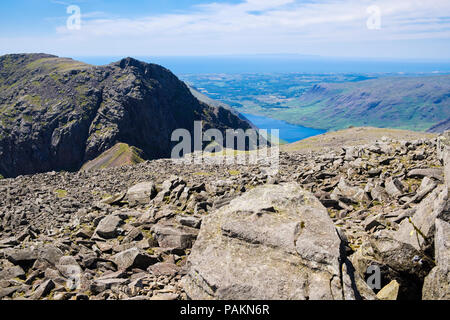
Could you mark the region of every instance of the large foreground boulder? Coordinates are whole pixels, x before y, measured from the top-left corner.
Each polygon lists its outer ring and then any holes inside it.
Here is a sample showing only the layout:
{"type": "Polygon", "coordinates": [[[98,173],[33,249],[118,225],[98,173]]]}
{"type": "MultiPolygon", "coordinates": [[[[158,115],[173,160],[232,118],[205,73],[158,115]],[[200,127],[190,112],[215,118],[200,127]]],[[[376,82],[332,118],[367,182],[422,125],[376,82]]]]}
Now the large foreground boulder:
{"type": "Polygon", "coordinates": [[[294,182],[280,185],[267,185],[256,188],[237,198],[204,219],[199,236],[193,248],[187,264],[189,271],[187,275],[182,281],[184,289],[191,299],[255,299],[268,300],[289,299],[293,300],[314,299],[342,299],[346,297],[355,298],[350,277],[343,280],[340,275],[341,265],[341,241],[327,212],[318,199],[294,182]]]}
{"type": "Polygon", "coordinates": [[[436,227],[435,242],[435,254],[436,266],[425,279],[423,290],[423,300],[450,300],[450,224],[437,218],[435,223],[436,227]]]}

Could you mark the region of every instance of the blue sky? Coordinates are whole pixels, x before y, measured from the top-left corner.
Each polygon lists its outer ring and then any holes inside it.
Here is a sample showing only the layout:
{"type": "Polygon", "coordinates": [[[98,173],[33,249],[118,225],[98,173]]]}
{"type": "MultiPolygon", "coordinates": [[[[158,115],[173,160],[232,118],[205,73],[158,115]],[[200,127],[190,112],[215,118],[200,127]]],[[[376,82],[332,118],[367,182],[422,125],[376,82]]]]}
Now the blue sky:
{"type": "Polygon", "coordinates": [[[267,54],[282,53],[344,57],[362,57],[408,59],[431,59],[450,60],[450,1],[446,0],[273,0],[141,0],[126,1],[110,0],[1,0],[0,5],[0,54],[18,52],[46,52],[64,56],[179,56],[194,55],[267,54]],[[81,24],[79,29],[68,29],[67,22],[70,16],[66,10],[69,5],[79,6],[81,13],[81,24]]]}

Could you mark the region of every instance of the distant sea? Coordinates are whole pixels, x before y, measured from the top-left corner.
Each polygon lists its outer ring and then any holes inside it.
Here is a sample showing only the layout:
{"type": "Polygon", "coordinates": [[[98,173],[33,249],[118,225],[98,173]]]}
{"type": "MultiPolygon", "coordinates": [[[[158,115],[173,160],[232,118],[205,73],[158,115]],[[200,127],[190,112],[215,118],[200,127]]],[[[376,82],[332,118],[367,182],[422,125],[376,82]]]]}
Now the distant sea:
{"type": "MultiPolygon", "coordinates": [[[[450,61],[444,61],[392,60],[328,58],[311,56],[285,55],[256,55],[254,56],[221,56],[199,57],[146,57],[138,56],[134,58],[151,63],[159,64],[169,69],[177,75],[186,74],[231,73],[288,73],[292,72],[311,73],[419,73],[450,73],[450,61]]],[[[125,57],[74,57],[74,59],[95,65],[105,65],[117,61],[125,57]]]]}

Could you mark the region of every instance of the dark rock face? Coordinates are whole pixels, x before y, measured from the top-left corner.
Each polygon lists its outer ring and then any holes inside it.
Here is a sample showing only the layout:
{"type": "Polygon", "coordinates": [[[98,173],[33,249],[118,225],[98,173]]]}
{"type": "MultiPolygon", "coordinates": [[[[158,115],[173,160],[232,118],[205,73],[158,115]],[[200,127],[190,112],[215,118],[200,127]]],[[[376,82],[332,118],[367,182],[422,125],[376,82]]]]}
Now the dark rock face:
{"type": "Polygon", "coordinates": [[[105,66],[95,67],[69,59],[43,54],[21,54],[0,56],[0,174],[6,177],[57,170],[75,171],[79,169],[85,162],[93,159],[119,142],[125,143],[143,150],[148,159],[169,157],[174,143],[169,140],[174,129],[183,128],[193,132],[194,121],[203,121],[204,130],[213,127],[223,131],[229,128],[249,129],[251,125],[224,108],[211,107],[197,100],[190,92],[187,86],[168,70],[158,65],[144,63],[130,58],[105,66]]]}

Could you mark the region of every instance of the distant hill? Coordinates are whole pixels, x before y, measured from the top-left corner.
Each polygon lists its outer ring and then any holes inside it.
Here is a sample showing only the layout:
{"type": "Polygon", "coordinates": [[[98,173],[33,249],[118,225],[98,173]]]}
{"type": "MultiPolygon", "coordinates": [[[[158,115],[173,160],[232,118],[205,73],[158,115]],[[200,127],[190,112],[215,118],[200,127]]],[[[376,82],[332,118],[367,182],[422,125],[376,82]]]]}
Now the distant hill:
{"type": "Polygon", "coordinates": [[[450,116],[450,75],[441,76],[415,77],[386,77],[358,82],[346,83],[319,84],[307,91],[299,98],[295,100],[295,107],[276,112],[276,117],[289,122],[306,126],[330,130],[342,129],[352,126],[363,126],[384,127],[422,131],[427,131],[446,119],[447,125],[443,124],[436,127],[433,132],[441,131],[447,126],[450,116]]]}
{"type": "Polygon", "coordinates": [[[110,65],[96,67],[69,59],[45,54],[14,54],[0,57],[0,174],[6,177],[56,170],[74,171],[80,169],[83,164],[95,158],[118,143],[124,143],[142,150],[149,159],[169,157],[174,143],[169,140],[174,129],[183,128],[193,132],[194,121],[203,120],[204,129],[215,128],[224,131],[229,128],[250,128],[250,124],[225,108],[209,106],[193,96],[187,86],[168,70],[158,65],[145,63],[128,57],[110,65]]]}
{"type": "Polygon", "coordinates": [[[81,170],[84,171],[96,170],[137,164],[144,161],[143,157],[145,157],[142,151],[134,147],[130,147],[130,146],[124,143],[119,143],[114,146],[106,151],[96,158],[84,164],[81,170]]]}
{"type": "Polygon", "coordinates": [[[429,129],[428,132],[437,133],[441,133],[445,131],[450,130],[450,118],[447,119],[437,124],[429,129]]]}
{"type": "Polygon", "coordinates": [[[289,73],[287,74],[217,74],[183,75],[183,80],[198,88],[201,93],[229,105],[241,113],[263,116],[316,129],[335,130],[344,129],[350,126],[368,126],[423,131],[432,130],[440,132],[447,128],[450,117],[450,75],[430,75],[410,74],[406,75],[382,74],[323,74],[289,73]]]}
{"type": "Polygon", "coordinates": [[[303,152],[307,153],[313,151],[327,152],[326,150],[340,149],[344,146],[359,146],[373,144],[378,141],[382,141],[383,138],[407,141],[430,139],[436,138],[437,134],[412,131],[394,129],[367,127],[354,127],[343,130],[335,131],[312,137],[296,142],[282,146],[281,150],[285,152],[303,152]]]}

